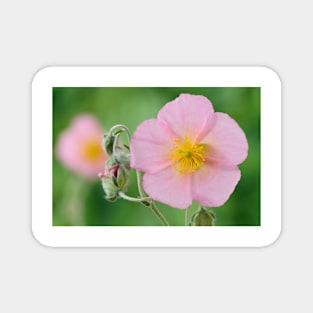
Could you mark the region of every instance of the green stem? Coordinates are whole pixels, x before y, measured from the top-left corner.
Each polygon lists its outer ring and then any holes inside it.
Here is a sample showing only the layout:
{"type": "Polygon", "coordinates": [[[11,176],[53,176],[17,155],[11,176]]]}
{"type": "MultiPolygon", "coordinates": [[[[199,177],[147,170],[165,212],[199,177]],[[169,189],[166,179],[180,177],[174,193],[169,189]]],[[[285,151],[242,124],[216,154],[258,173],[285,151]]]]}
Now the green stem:
{"type": "Polygon", "coordinates": [[[189,223],[189,208],[191,207],[187,207],[185,213],[185,226],[189,226],[188,221],[189,223]]]}
{"type": "Polygon", "coordinates": [[[87,195],[89,191],[89,186],[84,180],[77,176],[73,175],[65,182],[63,189],[64,193],[62,198],[59,204],[59,209],[63,216],[62,218],[71,225],[80,226],[84,226],[85,224],[84,216],[85,204],[85,200],[87,195]]]}
{"type": "Polygon", "coordinates": [[[163,224],[165,226],[170,226],[167,220],[166,219],[159,210],[156,206],[153,200],[150,205],[150,207],[153,212],[159,219],[163,224]]]}
{"type": "Polygon", "coordinates": [[[137,170],[136,169],[137,184],[139,193],[141,197],[145,197],[146,196],[142,186],[141,177],[141,175],[139,171],[137,170]]]}
{"type": "Polygon", "coordinates": [[[121,191],[118,193],[120,197],[126,200],[134,202],[138,202],[151,201],[151,198],[150,197],[140,198],[134,198],[126,195],[124,192],[121,191]]]}
{"type": "Polygon", "coordinates": [[[123,125],[120,124],[113,126],[110,130],[108,134],[110,134],[110,135],[116,130],[120,129],[122,131],[126,132],[129,139],[130,141],[130,136],[131,138],[130,133],[128,127],[127,127],[123,125]]]}
{"type": "MultiPolygon", "coordinates": [[[[165,217],[164,217],[155,204],[153,200],[152,199],[149,206],[154,214],[157,216],[164,226],[169,226],[169,224],[165,217]]],[[[141,174],[137,169],[136,171],[137,183],[138,187],[138,191],[141,197],[146,197],[146,195],[143,189],[142,183],[141,174]]],[[[144,204],[143,204],[143,205],[147,206],[144,204]]]]}

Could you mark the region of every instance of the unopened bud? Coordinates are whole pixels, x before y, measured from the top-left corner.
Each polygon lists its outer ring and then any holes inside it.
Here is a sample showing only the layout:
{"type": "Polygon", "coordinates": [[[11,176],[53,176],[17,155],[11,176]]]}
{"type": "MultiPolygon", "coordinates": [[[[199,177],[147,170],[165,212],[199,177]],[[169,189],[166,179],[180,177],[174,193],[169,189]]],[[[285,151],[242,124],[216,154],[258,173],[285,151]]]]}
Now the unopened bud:
{"type": "Polygon", "coordinates": [[[106,163],[104,173],[99,173],[98,175],[101,180],[103,189],[107,200],[112,201],[116,200],[120,191],[126,191],[127,189],[129,175],[129,171],[121,164],[116,163],[116,161],[111,157],[106,163]]]}
{"type": "Polygon", "coordinates": [[[109,201],[115,201],[118,197],[119,188],[113,183],[112,179],[106,177],[101,179],[102,183],[102,186],[105,194],[105,198],[109,201]]]}
{"type": "Polygon", "coordinates": [[[130,169],[130,154],[128,153],[122,152],[118,152],[120,153],[116,153],[114,156],[115,161],[123,166],[128,170],[130,169]]]}
{"type": "Polygon", "coordinates": [[[117,180],[118,186],[119,186],[121,190],[126,191],[128,183],[129,177],[129,172],[123,165],[119,165],[119,167],[117,173],[117,180]]]}
{"type": "Polygon", "coordinates": [[[115,140],[116,139],[114,135],[110,132],[106,134],[104,134],[102,141],[102,147],[108,156],[111,156],[113,153],[113,148],[115,140]]]}
{"type": "Polygon", "coordinates": [[[191,222],[192,220],[191,224],[194,226],[214,226],[216,218],[214,213],[201,206],[198,211],[195,212],[192,217],[191,222]]]}

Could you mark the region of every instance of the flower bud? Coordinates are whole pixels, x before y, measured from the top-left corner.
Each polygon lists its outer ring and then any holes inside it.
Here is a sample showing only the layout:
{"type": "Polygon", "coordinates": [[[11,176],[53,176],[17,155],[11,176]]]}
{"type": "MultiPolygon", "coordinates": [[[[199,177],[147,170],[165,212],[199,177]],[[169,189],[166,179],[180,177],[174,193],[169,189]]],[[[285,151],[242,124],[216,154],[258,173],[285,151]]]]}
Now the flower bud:
{"type": "Polygon", "coordinates": [[[100,173],[98,175],[102,182],[102,186],[105,194],[106,199],[110,201],[115,201],[118,197],[118,193],[121,191],[126,191],[128,183],[129,177],[129,172],[123,165],[116,162],[112,157],[106,163],[104,173],[100,173]]]}
{"type": "Polygon", "coordinates": [[[114,155],[114,158],[116,162],[122,165],[128,170],[130,169],[130,154],[128,153],[123,152],[119,152],[114,155]]]}
{"type": "Polygon", "coordinates": [[[191,219],[191,225],[196,226],[214,226],[216,218],[214,213],[201,206],[198,211],[196,211],[193,215],[191,219]]]}
{"type": "Polygon", "coordinates": [[[105,175],[101,173],[99,175],[100,179],[101,177],[102,186],[105,194],[105,198],[109,201],[115,201],[118,197],[119,188],[116,186],[111,178],[104,176],[105,175]],[[103,175],[103,176],[100,177],[100,175],[103,175]]]}
{"type": "Polygon", "coordinates": [[[102,147],[108,156],[111,156],[113,153],[113,149],[114,143],[116,139],[114,135],[110,132],[106,134],[104,134],[102,141],[102,147]]]}
{"type": "Polygon", "coordinates": [[[127,189],[129,174],[128,170],[122,165],[119,165],[119,167],[117,171],[117,178],[116,176],[118,186],[124,191],[127,189]]]}

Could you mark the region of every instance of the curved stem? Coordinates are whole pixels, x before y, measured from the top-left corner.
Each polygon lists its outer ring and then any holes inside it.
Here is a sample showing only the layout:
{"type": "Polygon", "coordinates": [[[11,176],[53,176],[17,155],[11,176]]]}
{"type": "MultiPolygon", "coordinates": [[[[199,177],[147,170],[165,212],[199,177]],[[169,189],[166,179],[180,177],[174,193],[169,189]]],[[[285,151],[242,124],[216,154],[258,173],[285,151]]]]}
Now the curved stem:
{"type": "Polygon", "coordinates": [[[170,226],[167,220],[166,219],[159,210],[156,206],[153,200],[150,205],[150,207],[153,212],[159,219],[163,224],[165,226],[170,226]]]}
{"type": "Polygon", "coordinates": [[[150,203],[149,206],[153,212],[159,219],[162,223],[163,225],[168,226],[169,226],[169,223],[156,206],[153,201],[150,197],[140,198],[135,198],[127,196],[126,194],[120,191],[119,194],[120,197],[126,200],[134,202],[139,202],[146,206],[148,206],[143,202],[148,202],[150,203]]]}
{"type": "Polygon", "coordinates": [[[118,146],[118,141],[120,134],[120,133],[114,136],[115,140],[114,138],[113,149],[113,155],[114,155],[118,152],[116,151],[118,146]]]}
{"type": "Polygon", "coordinates": [[[145,197],[146,196],[142,186],[141,177],[141,175],[139,171],[137,170],[136,169],[136,174],[137,182],[138,190],[141,197],[145,197]]]}
{"type": "Polygon", "coordinates": [[[150,197],[140,198],[134,198],[126,195],[124,192],[121,191],[118,193],[120,197],[124,199],[129,201],[136,202],[151,201],[151,198],[150,197]]]}
{"type": "Polygon", "coordinates": [[[130,132],[128,128],[128,127],[125,126],[121,124],[119,124],[114,126],[110,129],[109,133],[111,133],[109,134],[113,133],[113,131],[120,129],[125,132],[126,132],[129,140],[130,142],[130,136],[131,138],[130,132]]]}
{"type": "MultiPolygon", "coordinates": [[[[152,199],[149,206],[154,214],[157,216],[164,226],[169,226],[169,224],[165,217],[164,217],[155,204],[153,200],[152,199]]],[[[141,197],[145,197],[146,196],[142,186],[141,174],[137,169],[136,171],[137,183],[138,187],[138,191],[141,197]]]]}
{"type": "Polygon", "coordinates": [[[113,154],[116,154],[116,150],[118,146],[118,140],[121,133],[122,132],[126,132],[128,138],[128,142],[130,142],[130,138],[131,138],[130,132],[128,128],[129,127],[127,127],[123,125],[120,124],[113,126],[110,130],[108,134],[110,136],[112,136],[113,135],[115,139],[114,138],[113,149],[113,154]],[[113,133],[116,131],[117,131],[117,133],[113,133]]]}

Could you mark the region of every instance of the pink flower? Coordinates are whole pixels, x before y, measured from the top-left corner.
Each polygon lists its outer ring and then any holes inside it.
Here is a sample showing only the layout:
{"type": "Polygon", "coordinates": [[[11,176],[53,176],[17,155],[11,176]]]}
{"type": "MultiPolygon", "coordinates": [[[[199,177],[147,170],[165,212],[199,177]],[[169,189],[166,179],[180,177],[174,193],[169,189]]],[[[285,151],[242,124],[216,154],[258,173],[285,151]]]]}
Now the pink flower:
{"type": "Polygon", "coordinates": [[[138,126],[132,138],[130,147],[131,167],[144,172],[143,183],[144,190],[153,199],[179,209],[184,209],[190,206],[193,200],[204,206],[214,207],[223,205],[231,195],[240,179],[241,175],[238,165],[246,159],[248,152],[248,144],[245,134],[236,122],[228,115],[224,113],[215,113],[211,102],[203,96],[197,95],[181,94],[178,98],[168,103],[159,111],[157,119],[150,119],[145,121],[138,126]]]}
{"type": "Polygon", "coordinates": [[[96,178],[99,171],[103,169],[105,161],[107,160],[107,155],[102,151],[101,142],[103,137],[104,131],[95,117],[88,114],[83,114],[76,117],[72,122],[70,126],[61,133],[56,144],[56,156],[64,166],[86,178],[96,178]]]}

